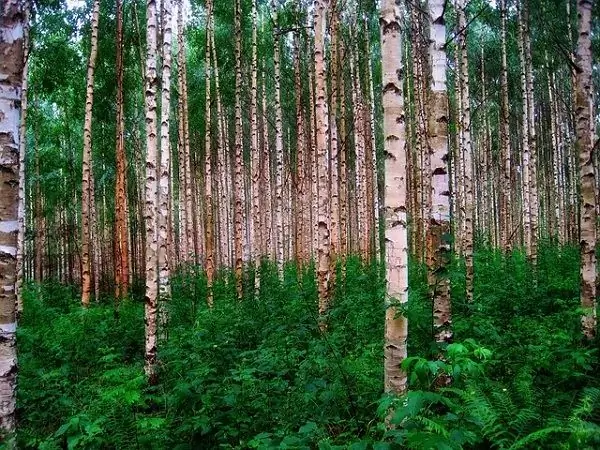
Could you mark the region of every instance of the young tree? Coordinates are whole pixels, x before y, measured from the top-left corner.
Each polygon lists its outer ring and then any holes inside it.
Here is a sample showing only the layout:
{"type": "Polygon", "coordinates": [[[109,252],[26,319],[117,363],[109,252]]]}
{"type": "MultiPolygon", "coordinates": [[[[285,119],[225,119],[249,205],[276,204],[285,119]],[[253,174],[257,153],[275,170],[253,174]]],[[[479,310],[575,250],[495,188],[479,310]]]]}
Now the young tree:
{"type": "Polygon", "coordinates": [[[405,123],[402,70],[401,14],[399,4],[394,0],[383,0],[380,13],[380,21],[382,44],[382,69],[384,152],[386,156],[385,169],[385,198],[387,281],[386,304],[385,341],[384,386],[386,391],[401,394],[405,392],[407,387],[406,373],[399,366],[407,356],[407,349],[406,345],[408,326],[407,318],[400,313],[398,305],[402,307],[408,301],[408,237],[407,233],[406,184],[405,123]]]}

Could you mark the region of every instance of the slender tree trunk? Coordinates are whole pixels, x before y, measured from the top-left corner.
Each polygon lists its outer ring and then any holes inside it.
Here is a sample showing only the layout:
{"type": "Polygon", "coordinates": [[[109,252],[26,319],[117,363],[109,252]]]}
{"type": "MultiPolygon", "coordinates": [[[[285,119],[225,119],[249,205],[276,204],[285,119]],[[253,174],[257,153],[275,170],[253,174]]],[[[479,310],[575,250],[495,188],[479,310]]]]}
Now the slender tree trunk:
{"type": "Polygon", "coordinates": [[[157,171],[158,148],[157,129],[157,101],[156,97],[157,85],[157,28],[158,24],[156,0],[147,0],[147,33],[146,37],[147,47],[145,84],[146,134],[146,153],[145,214],[146,244],[145,269],[146,280],[145,299],[145,372],[151,384],[155,382],[156,372],[157,344],[157,324],[158,268],[157,220],[158,194],[157,171]]]}
{"type": "Polygon", "coordinates": [[[330,242],[331,284],[335,283],[335,266],[339,251],[339,160],[339,152],[337,122],[337,107],[339,91],[339,78],[337,74],[337,69],[339,54],[339,44],[338,29],[339,23],[337,11],[337,0],[333,0],[331,7],[330,21],[331,35],[331,86],[330,90],[331,106],[329,110],[330,144],[330,165],[331,169],[330,190],[330,229],[331,235],[330,242]]]}
{"type": "Polygon", "coordinates": [[[93,5],[91,47],[87,71],[86,96],[86,102],[84,124],[83,174],[82,181],[82,247],[81,251],[82,259],[82,305],[86,307],[89,305],[91,288],[90,240],[91,236],[90,218],[91,214],[91,192],[90,180],[91,174],[92,142],[91,134],[92,130],[92,110],[94,94],[94,74],[97,51],[99,12],[99,0],[95,0],[93,5]]]}
{"type": "Polygon", "coordinates": [[[363,259],[367,260],[368,244],[368,238],[366,194],[366,175],[364,119],[364,104],[360,90],[360,73],[358,65],[358,58],[355,52],[351,49],[350,63],[350,67],[352,83],[352,102],[354,106],[354,112],[353,116],[354,122],[355,166],[355,189],[357,228],[356,231],[357,235],[358,251],[363,259]]]}
{"type": "Polygon", "coordinates": [[[207,278],[207,302],[210,307],[213,303],[213,296],[212,287],[214,278],[215,264],[215,257],[214,253],[215,245],[214,230],[215,226],[213,216],[213,198],[212,149],[212,127],[211,104],[211,63],[210,50],[211,52],[210,41],[212,39],[213,21],[213,4],[212,0],[208,0],[206,5],[207,13],[206,45],[205,50],[205,81],[206,85],[205,94],[205,170],[204,174],[205,184],[205,237],[206,241],[205,246],[205,267],[207,278]]]}
{"type": "Polygon", "coordinates": [[[184,251],[183,262],[197,262],[198,254],[198,241],[195,231],[196,217],[193,213],[194,204],[189,135],[187,89],[186,56],[183,14],[184,3],[180,0],[178,6],[177,26],[178,30],[178,74],[179,96],[178,104],[179,120],[179,166],[180,188],[180,234],[181,246],[184,251]]]}
{"type": "Polygon", "coordinates": [[[522,0],[519,9],[519,24],[518,43],[521,65],[520,69],[522,104],[523,102],[522,115],[522,155],[523,201],[523,230],[526,254],[528,258],[532,258],[532,238],[531,219],[532,215],[531,208],[531,186],[530,163],[529,115],[528,100],[528,87],[526,75],[526,67],[527,63],[524,43],[525,37],[525,22],[523,10],[522,0]]]}
{"type": "Polygon", "coordinates": [[[96,198],[95,179],[93,165],[90,160],[90,231],[91,247],[92,271],[94,286],[94,297],[96,302],[99,302],[100,286],[100,276],[101,270],[100,263],[101,257],[100,259],[101,246],[99,240],[99,235],[98,218],[96,202],[96,198]]]}
{"type": "Polygon", "coordinates": [[[433,308],[435,338],[437,343],[452,342],[450,288],[447,268],[450,245],[450,216],[448,166],[448,98],[446,88],[446,64],[445,41],[444,0],[429,0],[430,30],[430,55],[432,74],[429,98],[428,131],[431,150],[431,193],[432,203],[430,213],[428,231],[428,247],[432,258],[428,263],[430,289],[433,294],[434,310],[433,308]]]}
{"type": "Polygon", "coordinates": [[[371,212],[373,216],[374,254],[376,262],[380,260],[380,213],[379,190],[379,178],[377,156],[377,145],[376,138],[377,134],[375,128],[375,94],[373,78],[372,60],[372,53],[370,39],[367,37],[366,42],[367,68],[367,74],[369,94],[369,117],[370,145],[371,167],[369,168],[372,178],[372,191],[371,195],[372,201],[372,205],[371,212]]]}
{"type": "Polygon", "coordinates": [[[283,269],[284,257],[283,222],[283,136],[282,121],[281,98],[281,90],[280,86],[281,82],[280,67],[280,31],[278,28],[276,4],[274,4],[275,11],[274,46],[274,66],[275,88],[275,152],[276,156],[275,175],[275,225],[276,259],[279,271],[281,275],[283,269]]]}
{"type": "Polygon", "coordinates": [[[41,190],[41,186],[39,154],[39,149],[37,143],[35,127],[33,127],[34,144],[35,152],[35,173],[36,175],[34,201],[34,220],[36,232],[35,237],[35,250],[34,273],[34,280],[37,282],[42,282],[44,274],[43,271],[43,267],[45,239],[45,231],[43,211],[43,195],[41,190]]]}
{"type": "Polygon", "coordinates": [[[458,255],[463,256],[464,252],[464,227],[465,205],[465,192],[463,180],[464,178],[464,161],[462,149],[463,144],[462,101],[462,79],[460,75],[461,53],[461,47],[458,41],[455,47],[455,61],[457,69],[455,79],[455,91],[457,99],[455,105],[455,126],[456,124],[453,173],[454,177],[452,186],[453,186],[454,197],[456,206],[454,223],[455,233],[455,250],[458,255]]]}
{"type": "Polygon", "coordinates": [[[318,222],[318,175],[316,133],[317,129],[316,120],[315,95],[314,71],[309,70],[309,94],[310,100],[309,104],[310,116],[310,121],[308,125],[308,132],[310,136],[310,165],[311,187],[310,201],[311,209],[311,257],[314,257],[318,247],[318,230],[317,226],[318,222]]]}
{"type": "Polygon", "coordinates": [[[536,265],[537,257],[537,251],[539,203],[537,185],[537,152],[535,122],[535,111],[533,77],[531,45],[531,40],[529,26],[529,0],[523,0],[523,39],[525,59],[526,91],[528,112],[527,117],[528,130],[527,132],[529,152],[530,198],[530,249],[529,258],[532,263],[536,265]]]}
{"type": "Polygon", "coordinates": [[[385,174],[385,198],[387,281],[386,303],[385,342],[384,387],[387,392],[402,394],[406,392],[407,384],[406,373],[399,367],[407,355],[407,331],[408,321],[397,305],[404,306],[408,299],[408,245],[406,204],[407,188],[406,180],[405,125],[401,52],[402,46],[400,21],[402,17],[400,7],[395,0],[383,0],[380,13],[380,21],[382,41],[382,73],[384,150],[386,155],[385,174]]]}
{"type": "Polygon", "coordinates": [[[126,160],[124,140],[124,110],[123,87],[123,0],[116,0],[116,17],[117,25],[116,48],[117,95],[116,100],[117,113],[116,128],[116,175],[115,210],[115,261],[116,283],[116,298],[126,298],[129,284],[128,243],[127,193],[126,174],[126,160]]]}
{"type": "Polygon", "coordinates": [[[28,82],[29,50],[30,6],[30,0],[23,0],[23,69],[21,85],[21,114],[19,128],[20,141],[19,144],[19,179],[18,202],[18,219],[19,225],[17,242],[15,294],[17,298],[16,312],[19,316],[23,310],[22,293],[25,274],[24,260],[25,254],[25,236],[26,222],[25,211],[26,207],[25,188],[25,166],[27,137],[26,133],[28,98],[28,82]]]}
{"type": "Polygon", "coordinates": [[[330,236],[329,223],[330,219],[329,202],[329,188],[328,145],[329,120],[326,94],[325,45],[326,20],[329,4],[329,0],[314,0],[314,21],[315,33],[314,52],[316,101],[315,106],[315,114],[317,126],[316,142],[318,175],[318,217],[317,221],[318,235],[318,249],[317,268],[319,311],[321,318],[320,326],[322,330],[326,327],[323,317],[329,307],[330,250],[330,236]]]}
{"type": "Polygon", "coordinates": [[[0,19],[0,48],[2,48],[2,64],[0,64],[0,119],[0,278],[2,282],[0,292],[0,440],[5,440],[8,448],[17,448],[14,438],[15,426],[17,367],[15,292],[17,247],[19,191],[20,106],[24,59],[23,54],[24,35],[22,2],[15,0],[7,0],[2,3],[0,19]]]}
{"type": "Polygon", "coordinates": [[[464,252],[466,271],[466,297],[468,302],[473,301],[473,279],[474,275],[473,258],[473,243],[474,239],[473,232],[474,206],[472,153],[471,131],[470,104],[469,84],[468,61],[466,31],[465,0],[458,0],[458,28],[462,31],[459,36],[459,44],[461,47],[460,71],[461,83],[461,101],[462,105],[461,112],[462,114],[460,119],[462,123],[461,129],[463,134],[461,149],[464,165],[464,179],[465,202],[464,209],[465,213],[464,220],[464,252]]]}
{"type": "Polygon", "coordinates": [[[339,247],[339,252],[342,257],[342,269],[345,265],[344,263],[348,250],[348,189],[347,166],[347,147],[346,124],[346,96],[343,58],[340,56],[338,60],[339,67],[337,71],[339,79],[339,97],[339,105],[334,105],[334,107],[339,107],[339,130],[338,134],[339,140],[339,176],[340,180],[339,193],[339,226],[340,230],[339,247]]]}
{"type": "Polygon", "coordinates": [[[160,300],[162,304],[160,309],[162,326],[166,326],[166,307],[165,302],[171,297],[170,276],[169,245],[170,185],[170,157],[171,153],[170,140],[170,107],[171,65],[172,57],[171,53],[172,37],[172,0],[162,0],[162,24],[163,28],[162,37],[162,76],[161,109],[160,150],[160,166],[159,170],[160,176],[158,191],[158,254],[159,288],[160,300]]]}
{"type": "Polygon", "coordinates": [[[592,14],[593,0],[578,0],[577,5],[578,18],[577,69],[575,89],[576,121],[576,148],[579,154],[580,184],[580,220],[581,284],[581,305],[583,309],[582,322],[582,328],[584,336],[589,339],[594,339],[596,331],[596,281],[597,277],[596,260],[596,196],[595,173],[593,161],[593,144],[592,131],[593,127],[592,76],[591,20],[592,14]]]}
{"type": "Polygon", "coordinates": [[[184,89],[183,85],[184,67],[183,60],[185,60],[183,26],[183,19],[182,2],[178,0],[177,7],[177,71],[178,99],[177,105],[178,123],[178,177],[179,181],[178,186],[178,225],[179,247],[180,251],[179,258],[179,262],[188,262],[190,251],[188,247],[187,230],[187,223],[185,195],[186,189],[185,166],[184,126],[183,93],[184,89]]]}
{"type": "Polygon", "coordinates": [[[240,0],[236,0],[235,5],[235,65],[236,69],[235,82],[235,157],[234,180],[234,228],[235,268],[236,290],[238,299],[242,299],[243,289],[243,282],[244,218],[243,209],[244,205],[243,162],[243,137],[241,105],[241,85],[242,81],[241,62],[242,53],[241,42],[242,37],[241,24],[241,5],[240,0]]]}
{"type": "Polygon", "coordinates": [[[273,225],[272,202],[271,164],[271,159],[267,113],[266,74],[265,68],[263,63],[262,74],[262,129],[263,140],[262,151],[262,191],[264,195],[263,199],[264,223],[264,243],[263,256],[270,257],[274,257],[273,244],[273,225]]]}
{"type": "Polygon", "coordinates": [[[226,175],[227,168],[226,156],[228,153],[228,142],[224,125],[225,119],[222,106],[220,86],[219,69],[215,46],[214,27],[210,27],[210,43],[215,82],[215,92],[217,111],[217,132],[218,136],[217,143],[217,184],[220,208],[218,209],[219,235],[219,242],[220,264],[226,266],[230,267],[230,257],[229,246],[230,242],[228,230],[228,214],[229,210],[228,206],[229,192],[226,175]]]}
{"type": "MultiPolygon", "coordinates": [[[[199,241],[197,237],[197,226],[198,214],[194,214],[195,205],[194,188],[194,180],[192,177],[192,156],[190,150],[189,125],[187,82],[187,69],[183,20],[180,33],[181,45],[179,57],[181,62],[182,90],[180,94],[182,97],[182,114],[181,118],[183,125],[183,150],[185,186],[185,199],[184,201],[186,213],[185,234],[187,240],[188,256],[189,262],[199,264],[199,241]]],[[[185,3],[182,2],[179,9],[183,9],[185,3]]]]}
{"type": "Polygon", "coordinates": [[[260,184],[260,177],[261,173],[258,122],[258,79],[257,28],[257,0],[252,0],[252,36],[251,89],[251,109],[250,113],[251,129],[251,188],[252,202],[253,238],[252,242],[253,256],[253,261],[255,269],[255,289],[258,289],[260,285],[260,269],[262,242],[261,213],[260,200],[261,195],[260,184]]]}
{"type": "Polygon", "coordinates": [[[512,165],[511,160],[510,127],[508,85],[507,42],[506,30],[507,24],[507,11],[506,0],[500,0],[501,26],[501,45],[502,49],[501,66],[501,121],[500,125],[501,145],[500,155],[501,169],[501,184],[499,204],[500,204],[499,216],[500,230],[500,239],[503,250],[509,252],[512,246],[511,241],[512,225],[510,211],[510,205],[512,205],[511,192],[511,170],[512,165]]]}
{"type": "Polygon", "coordinates": [[[296,105],[297,152],[297,166],[296,170],[297,188],[297,207],[296,214],[298,218],[296,230],[296,239],[297,259],[301,268],[309,258],[307,250],[308,241],[304,232],[306,222],[310,223],[310,217],[307,213],[308,207],[306,196],[306,165],[307,155],[305,141],[304,116],[302,100],[302,83],[300,59],[300,31],[295,31],[294,36],[294,86],[296,105]]]}

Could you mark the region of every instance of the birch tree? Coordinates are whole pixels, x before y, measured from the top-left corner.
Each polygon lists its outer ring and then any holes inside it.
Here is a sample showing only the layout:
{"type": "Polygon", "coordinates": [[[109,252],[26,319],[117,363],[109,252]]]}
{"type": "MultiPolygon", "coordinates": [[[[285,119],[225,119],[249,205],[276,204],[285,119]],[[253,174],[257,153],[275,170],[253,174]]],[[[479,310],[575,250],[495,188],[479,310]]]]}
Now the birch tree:
{"type": "Polygon", "coordinates": [[[463,250],[465,259],[466,275],[466,297],[469,302],[473,300],[473,289],[474,277],[473,254],[474,237],[473,233],[474,207],[472,151],[471,132],[471,115],[468,65],[466,13],[464,0],[457,0],[458,27],[459,33],[457,44],[460,48],[460,54],[459,65],[461,113],[459,117],[460,122],[461,140],[461,152],[463,164],[464,204],[464,235],[463,250]]]}
{"type": "Polygon", "coordinates": [[[451,319],[450,287],[446,269],[447,260],[450,249],[449,239],[450,225],[449,183],[447,162],[448,158],[448,100],[446,88],[446,62],[445,41],[444,0],[429,0],[430,34],[431,86],[429,97],[428,131],[431,150],[431,205],[427,238],[428,255],[432,255],[428,263],[430,289],[432,290],[434,303],[433,310],[436,343],[450,342],[452,338],[451,319]]]}
{"type": "Polygon", "coordinates": [[[234,242],[236,291],[239,300],[241,299],[243,291],[243,253],[244,231],[244,216],[243,212],[244,198],[244,188],[243,175],[244,171],[243,150],[243,138],[241,102],[242,75],[241,62],[242,53],[241,42],[242,37],[241,22],[242,13],[240,0],[235,0],[235,13],[234,17],[235,23],[235,157],[234,180],[234,242]]]}
{"type": "Polygon", "coordinates": [[[23,62],[23,42],[24,36],[22,2],[15,0],[6,0],[0,7],[0,47],[3,53],[0,69],[0,277],[2,281],[0,287],[0,438],[5,438],[9,447],[14,446],[12,435],[15,430],[16,390],[17,374],[15,295],[18,220],[19,160],[20,135],[19,131],[23,62]]]}
{"type": "Polygon", "coordinates": [[[19,144],[19,179],[18,202],[18,218],[19,226],[17,244],[17,259],[15,293],[17,297],[17,315],[21,314],[23,310],[22,293],[25,270],[25,232],[26,228],[25,217],[25,206],[26,202],[25,193],[25,173],[26,151],[26,135],[28,100],[28,78],[29,56],[29,47],[30,9],[31,7],[30,0],[23,0],[23,65],[21,99],[21,114],[19,128],[20,141],[19,144]]]}
{"type": "Polygon", "coordinates": [[[146,247],[145,272],[145,371],[150,383],[155,382],[156,373],[157,339],[158,255],[157,230],[157,193],[158,189],[157,176],[158,143],[157,134],[157,102],[156,98],[157,84],[157,6],[155,0],[147,0],[146,37],[147,46],[146,53],[145,91],[146,129],[146,169],[145,192],[145,211],[146,247]]]}
{"type": "Polygon", "coordinates": [[[385,169],[385,190],[384,207],[386,226],[386,243],[387,275],[385,337],[384,387],[386,391],[398,394],[405,393],[407,386],[406,374],[399,366],[407,356],[407,349],[406,345],[408,328],[407,318],[402,315],[399,310],[408,301],[408,243],[406,198],[407,194],[405,140],[405,123],[402,70],[401,14],[399,4],[394,0],[383,0],[380,13],[380,21],[382,44],[382,72],[384,151],[386,156],[385,169]]]}
{"type": "MultiPolygon", "coordinates": [[[[329,0],[314,0],[314,23],[315,31],[314,54],[315,80],[315,112],[317,128],[316,137],[318,176],[318,216],[317,220],[318,240],[317,274],[318,284],[319,313],[322,317],[327,311],[329,306],[330,251],[329,208],[329,179],[328,146],[329,119],[326,92],[325,53],[325,29],[327,13],[329,5],[329,0]]],[[[321,320],[321,329],[325,324],[321,320]]]]}
{"type": "Polygon", "coordinates": [[[580,184],[580,222],[581,290],[580,297],[583,310],[582,323],[582,328],[584,336],[589,339],[594,339],[596,331],[596,270],[596,194],[595,173],[593,161],[593,144],[592,131],[593,127],[592,72],[591,23],[593,0],[578,0],[577,4],[578,20],[578,35],[576,61],[577,67],[575,90],[575,105],[576,147],[579,154],[580,184]]]}
{"type": "Polygon", "coordinates": [[[82,227],[81,261],[82,269],[82,293],[81,302],[84,307],[88,306],[90,301],[91,283],[91,267],[90,258],[91,236],[92,230],[91,221],[92,185],[91,187],[92,143],[92,114],[94,95],[94,76],[98,43],[98,28],[100,4],[99,0],[95,0],[93,4],[92,20],[91,25],[92,32],[91,39],[91,47],[87,70],[85,114],[83,136],[84,145],[83,152],[82,200],[82,217],[81,221],[82,227]]]}
{"type": "Polygon", "coordinates": [[[116,0],[116,19],[117,23],[116,48],[117,93],[116,100],[117,113],[116,126],[116,165],[115,210],[115,263],[116,285],[116,298],[123,298],[127,296],[129,279],[127,213],[126,158],[124,140],[124,128],[123,67],[123,0],[116,0]]]}
{"type": "Polygon", "coordinates": [[[161,114],[160,145],[160,163],[159,172],[160,176],[158,190],[158,247],[159,285],[160,297],[162,301],[168,299],[171,293],[170,282],[169,241],[168,243],[170,207],[169,201],[170,193],[170,156],[171,152],[170,139],[170,98],[171,72],[172,16],[172,0],[162,0],[162,25],[163,29],[162,38],[162,65],[161,114]]]}

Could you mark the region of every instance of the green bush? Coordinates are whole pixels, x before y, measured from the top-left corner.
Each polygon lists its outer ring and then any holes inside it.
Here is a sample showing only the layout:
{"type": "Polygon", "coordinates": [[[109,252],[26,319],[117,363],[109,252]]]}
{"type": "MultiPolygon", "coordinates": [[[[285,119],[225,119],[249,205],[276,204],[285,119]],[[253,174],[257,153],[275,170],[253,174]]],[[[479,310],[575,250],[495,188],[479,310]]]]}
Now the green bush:
{"type": "Polygon", "coordinates": [[[169,320],[159,345],[159,384],[148,387],[143,374],[143,303],[135,298],[118,304],[118,312],[111,300],[83,310],[73,289],[54,284],[28,286],[18,337],[20,370],[18,392],[19,448],[62,449],[186,449],[209,448],[359,449],[598,448],[600,416],[597,345],[580,341],[578,302],[578,252],[572,248],[541,247],[537,267],[532,269],[519,251],[507,256],[488,250],[477,251],[475,261],[476,283],[474,304],[465,303],[463,265],[459,258],[450,264],[455,342],[439,350],[432,339],[432,307],[423,266],[411,263],[408,315],[410,357],[404,363],[412,390],[402,399],[383,395],[383,288],[381,267],[351,258],[337,267],[336,284],[326,333],[320,332],[313,267],[285,266],[283,280],[278,279],[277,268],[265,260],[259,268],[260,290],[255,293],[253,269],[244,274],[246,297],[238,302],[232,273],[221,271],[213,285],[214,308],[207,308],[207,283],[201,271],[186,266],[172,279],[173,297],[164,304],[169,320]]]}

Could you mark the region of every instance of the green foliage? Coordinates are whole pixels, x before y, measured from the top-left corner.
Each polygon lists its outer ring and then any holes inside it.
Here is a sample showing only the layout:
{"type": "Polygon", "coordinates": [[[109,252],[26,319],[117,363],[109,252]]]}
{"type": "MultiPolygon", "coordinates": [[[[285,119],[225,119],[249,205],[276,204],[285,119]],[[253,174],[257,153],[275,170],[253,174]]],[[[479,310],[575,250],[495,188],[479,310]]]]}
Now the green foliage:
{"type": "MultiPolygon", "coordinates": [[[[338,266],[336,291],[325,335],[319,331],[313,265],[300,270],[291,264],[285,268],[282,282],[277,279],[277,268],[265,260],[260,268],[261,291],[238,302],[231,272],[220,273],[213,287],[215,308],[206,307],[206,279],[193,267],[183,268],[173,280],[173,298],[168,302],[169,323],[159,347],[159,384],[148,388],[143,375],[143,304],[133,300],[120,304],[116,315],[112,301],[81,310],[75,291],[56,284],[28,287],[19,334],[20,369],[18,400],[21,448],[59,449],[149,448],[364,449],[487,449],[532,448],[589,449],[599,447],[600,389],[597,378],[597,348],[581,341],[577,309],[577,249],[540,248],[538,267],[532,270],[519,252],[505,257],[487,250],[476,252],[476,301],[465,305],[460,261],[453,261],[450,271],[453,290],[455,341],[440,350],[432,341],[431,312],[423,268],[413,263],[410,278],[412,288],[406,313],[410,321],[409,357],[404,362],[411,389],[405,397],[382,396],[383,292],[379,267],[350,258],[344,270],[338,266]]],[[[249,269],[245,279],[246,293],[254,292],[254,273],[249,269]]]]}

